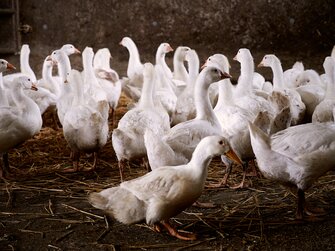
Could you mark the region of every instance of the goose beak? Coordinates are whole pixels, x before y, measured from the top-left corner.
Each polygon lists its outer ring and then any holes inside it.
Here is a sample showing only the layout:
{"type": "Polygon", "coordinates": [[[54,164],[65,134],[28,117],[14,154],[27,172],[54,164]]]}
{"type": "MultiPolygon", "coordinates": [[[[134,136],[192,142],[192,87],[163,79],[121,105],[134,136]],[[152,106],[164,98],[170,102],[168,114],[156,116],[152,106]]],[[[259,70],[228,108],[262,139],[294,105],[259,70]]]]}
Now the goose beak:
{"type": "Polygon", "coordinates": [[[237,54],[233,59],[233,60],[237,61],[237,54]]]}
{"type": "Polygon", "coordinates": [[[33,83],[31,87],[31,90],[38,91],[38,89],[35,83],[33,83]]]}
{"type": "Polygon", "coordinates": [[[167,52],[171,52],[175,50],[169,45],[167,48],[167,52]]]}
{"type": "Polygon", "coordinates": [[[232,78],[232,77],[229,73],[225,72],[222,72],[221,77],[221,79],[232,78]]]}
{"type": "Polygon", "coordinates": [[[74,53],[77,54],[81,54],[81,51],[76,48],[74,48],[74,53]]]}
{"type": "Polygon", "coordinates": [[[15,66],[9,63],[7,63],[7,69],[11,69],[14,70],[17,68],[15,66]]]}
{"type": "Polygon", "coordinates": [[[264,67],[264,65],[263,61],[259,63],[257,67],[264,67]]]}
{"type": "Polygon", "coordinates": [[[235,152],[231,149],[225,154],[229,159],[230,159],[241,165],[242,165],[242,161],[241,160],[235,152]]]}
{"type": "Polygon", "coordinates": [[[202,70],[203,69],[207,66],[207,59],[206,62],[202,65],[200,69],[202,70]]]}

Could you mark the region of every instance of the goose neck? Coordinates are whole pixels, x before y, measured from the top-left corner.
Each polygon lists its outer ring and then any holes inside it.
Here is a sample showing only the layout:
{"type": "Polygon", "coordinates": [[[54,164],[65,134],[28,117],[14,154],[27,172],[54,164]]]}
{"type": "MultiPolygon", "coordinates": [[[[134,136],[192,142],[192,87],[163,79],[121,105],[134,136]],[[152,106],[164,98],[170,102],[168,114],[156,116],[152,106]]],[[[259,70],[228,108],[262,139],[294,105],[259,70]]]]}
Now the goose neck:
{"type": "Polygon", "coordinates": [[[215,123],[215,119],[216,119],[210,100],[208,91],[210,83],[206,83],[206,81],[203,74],[200,74],[195,84],[194,93],[194,97],[196,113],[196,119],[199,119],[208,120],[212,123],[215,123]]]}
{"type": "Polygon", "coordinates": [[[273,88],[276,90],[280,90],[284,89],[284,79],[282,66],[279,60],[277,59],[275,59],[273,64],[271,66],[273,73],[273,88]]]}
{"type": "Polygon", "coordinates": [[[333,69],[327,70],[326,75],[328,80],[326,88],[326,93],[325,98],[330,99],[335,98],[335,68],[331,68],[333,69]]]}

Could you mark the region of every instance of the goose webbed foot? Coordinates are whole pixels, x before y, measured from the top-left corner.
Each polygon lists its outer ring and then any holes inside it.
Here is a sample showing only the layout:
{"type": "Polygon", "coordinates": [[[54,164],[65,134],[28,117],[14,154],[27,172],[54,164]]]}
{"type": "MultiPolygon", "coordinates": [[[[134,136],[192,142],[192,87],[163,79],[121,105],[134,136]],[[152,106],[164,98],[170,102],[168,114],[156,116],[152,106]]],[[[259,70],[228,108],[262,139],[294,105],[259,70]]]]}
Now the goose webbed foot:
{"type": "Polygon", "coordinates": [[[171,225],[169,221],[162,221],[161,223],[167,230],[170,235],[182,240],[196,240],[197,238],[195,234],[193,233],[182,233],[180,232],[175,228],[171,225]]]}

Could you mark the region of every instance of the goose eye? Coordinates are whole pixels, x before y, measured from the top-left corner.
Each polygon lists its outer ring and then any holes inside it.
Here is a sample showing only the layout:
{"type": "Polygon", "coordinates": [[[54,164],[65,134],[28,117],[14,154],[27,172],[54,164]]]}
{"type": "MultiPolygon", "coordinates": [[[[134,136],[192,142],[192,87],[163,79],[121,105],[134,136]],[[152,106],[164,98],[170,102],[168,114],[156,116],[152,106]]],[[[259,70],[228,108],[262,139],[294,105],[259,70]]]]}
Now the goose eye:
{"type": "Polygon", "coordinates": [[[3,60],[1,63],[4,64],[3,60]]]}
{"type": "Polygon", "coordinates": [[[28,80],[29,81],[31,81],[29,77],[28,80]]]}
{"type": "Polygon", "coordinates": [[[223,145],[223,141],[221,139],[219,142],[220,145],[223,145]]]}

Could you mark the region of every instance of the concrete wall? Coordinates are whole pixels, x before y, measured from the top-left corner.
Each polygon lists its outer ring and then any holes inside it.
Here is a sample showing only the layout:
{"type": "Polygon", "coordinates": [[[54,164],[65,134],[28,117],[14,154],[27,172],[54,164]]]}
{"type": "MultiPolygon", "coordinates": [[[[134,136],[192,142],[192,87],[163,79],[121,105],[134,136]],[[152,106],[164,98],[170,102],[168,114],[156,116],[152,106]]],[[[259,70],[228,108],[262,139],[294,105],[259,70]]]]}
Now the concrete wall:
{"type": "Polygon", "coordinates": [[[120,1],[114,0],[20,0],[21,11],[20,15],[21,23],[31,25],[33,29],[32,33],[22,35],[22,41],[36,47],[41,45],[55,48],[66,42],[71,42],[81,47],[88,45],[95,47],[107,46],[112,49],[118,47],[118,43],[123,36],[129,36],[133,38],[143,52],[152,53],[162,41],[170,42],[173,47],[183,44],[196,48],[206,48],[213,51],[226,49],[235,50],[241,47],[247,47],[253,49],[271,49],[296,50],[300,48],[306,49],[330,49],[335,42],[335,0],[196,0],[148,0],[138,1],[124,0],[120,1]]]}

